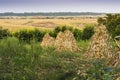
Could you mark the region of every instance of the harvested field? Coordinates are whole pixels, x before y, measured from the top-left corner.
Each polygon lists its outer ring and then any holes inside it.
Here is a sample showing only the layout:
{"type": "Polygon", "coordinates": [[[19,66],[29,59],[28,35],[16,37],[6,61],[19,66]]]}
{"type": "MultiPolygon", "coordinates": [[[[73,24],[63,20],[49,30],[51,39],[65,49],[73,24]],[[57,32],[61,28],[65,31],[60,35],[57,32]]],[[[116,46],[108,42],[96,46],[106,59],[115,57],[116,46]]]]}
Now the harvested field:
{"type": "Polygon", "coordinates": [[[49,28],[53,28],[53,26],[58,26],[58,25],[52,22],[39,22],[37,23],[36,23],[31,24],[35,27],[40,27],[49,28]]]}
{"type": "Polygon", "coordinates": [[[67,19],[57,19],[59,18],[51,19],[0,19],[0,26],[4,28],[9,29],[11,31],[23,29],[27,28],[31,28],[46,29],[53,29],[57,26],[59,25],[60,26],[66,25],[69,26],[73,26],[77,28],[82,29],[85,25],[92,24],[97,24],[97,17],[93,18],[83,18],[77,17],[79,18],[75,17],[77,18],[67,19]]]}

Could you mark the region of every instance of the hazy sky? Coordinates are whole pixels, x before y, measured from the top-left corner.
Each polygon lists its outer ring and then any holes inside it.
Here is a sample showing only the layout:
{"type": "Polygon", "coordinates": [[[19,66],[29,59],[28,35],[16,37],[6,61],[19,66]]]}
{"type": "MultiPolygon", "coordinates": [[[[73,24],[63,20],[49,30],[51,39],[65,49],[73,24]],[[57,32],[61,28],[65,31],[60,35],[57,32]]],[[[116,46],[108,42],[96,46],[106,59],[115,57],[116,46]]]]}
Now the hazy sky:
{"type": "Polygon", "coordinates": [[[102,12],[119,13],[120,11],[120,0],[0,0],[0,13],[3,12],[102,12]]]}

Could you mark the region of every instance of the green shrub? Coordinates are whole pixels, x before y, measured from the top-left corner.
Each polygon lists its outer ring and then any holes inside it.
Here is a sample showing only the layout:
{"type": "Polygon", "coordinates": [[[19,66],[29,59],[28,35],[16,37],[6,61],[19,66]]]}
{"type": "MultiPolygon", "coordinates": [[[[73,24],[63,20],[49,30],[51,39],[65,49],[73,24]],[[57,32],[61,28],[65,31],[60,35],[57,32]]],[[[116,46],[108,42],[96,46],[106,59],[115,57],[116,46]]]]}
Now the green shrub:
{"type": "Polygon", "coordinates": [[[71,31],[72,32],[73,32],[75,28],[74,28],[71,26],[70,25],[67,29],[71,31]]]}
{"type": "Polygon", "coordinates": [[[97,22],[100,24],[98,25],[105,24],[105,20],[104,19],[100,17],[101,18],[98,18],[97,22]]]}
{"type": "Polygon", "coordinates": [[[35,41],[42,41],[42,39],[46,33],[45,31],[41,31],[37,29],[36,28],[33,32],[33,39],[35,39],[35,41]]]}
{"type": "Polygon", "coordinates": [[[117,26],[115,30],[115,34],[117,35],[120,35],[120,24],[118,25],[117,26]]]}
{"type": "Polygon", "coordinates": [[[32,40],[33,38],[33,31],[28,31],[26,28],[25,30],[21,30],[14,35],[18,34],[17,35],[17,38],[21,41],[31,42],[29,41],[32,40]]]}
{"type": "Polygon", "coordinates": [[[77,41],[84,40],[89,40],[92,36],[94,33],[94,27],[90,25],[89,27],[89,25],[87,26],[82,30],[84,31],[82,31],[79,29],[68,26],[63,26],[59,27],[61,26],[56,27],[53,31],[49,32],[50,36],[54,37],[58,36],[57,35],[60,31],[63,32],[66,30],[70,30],[73,34],[75,38],[77,41]]]}
{"type": "Polygon", "coordinates": [[[67,26],[62,26],[61,29],[62,32],[65,32],[63,31],[68,30],[67,26]]]}
{"type": "Polygon", "coordinates": [[[92,26],[86,26],[83,30],[82,34],[82,38],[81,36],[82,40],[88,40],[93,36],[94,32],[94,27],[92,26]]]}
{"type": "Polygon", "coordinates": [[[72,33],[74,31],[73,27],[69,26],[65,26],[67,25],[63,26],[59,26],[55,27],[54,32],[58,33],[58,32],[62,31],[60,32],[64,32],[66,30],[70,30],[72,33]]]}
{"type": "Polygon", "coordinates": [[[54,31],[50,31],[49,34],[51,36],[55,38],[56,38],[58,33],[57,33],[54,31]]]}
{"type": "Polygon", "coordinates": [[[82,36],[82,31],[78,29],[74,29],[74,33],[73,31],[74,36],[77,41],[80,41],[82,36]]]}
{"type": "Polygon", "coordinates": [[[2,39],[6,37],[10,36],[10,32],[6,29],[3,29],[1,26],[0,29],[0,39],[2,39]]]}
{"type": "Polygon", "coordinates": [[[53,37],[56,37],[59,32],[64,32],[66,30],[70,30],[72,33],[74,31],[73,27],[67,26],[58,26],[54,28],[54,30],[49,32],[49,35],[53,37]]]}
{"type": "Polygon", "coordinates": [[[20,41],[24,41],[30,43],[31,40],[40,41],[42,41],[42,39],[44,36],[46,32],[38,30],[39,29],[31,30],[23,29],[25,30],[21,30],[19,31],[14,33],[13,36],[17,37],[20,41]]]}
{"type": "Polygon", "coordinates": [[[100,24],[104,24],[106,27],[108,31],[113,38],[116,36],[120,36],[120,32],[117,30],[119,30],[120,20],[120,14],[107,14],[105,17],[101,18],[98,19],[98,23],[100,24]]]}
{"type": "Polygon", "coordinates": [[[55,27],[54,31],[55,33],[59,33],[61,31],[61,27],[57,26],[58,27],[55,27]]]}

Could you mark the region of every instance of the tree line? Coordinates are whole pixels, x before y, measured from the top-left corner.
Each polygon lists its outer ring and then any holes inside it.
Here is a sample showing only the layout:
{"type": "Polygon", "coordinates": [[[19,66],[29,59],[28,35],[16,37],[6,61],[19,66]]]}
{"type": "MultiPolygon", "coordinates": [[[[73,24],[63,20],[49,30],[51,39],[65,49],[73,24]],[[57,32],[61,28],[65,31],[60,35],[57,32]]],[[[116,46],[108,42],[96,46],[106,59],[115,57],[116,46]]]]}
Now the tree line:
{"type": "Polygon", "coordinates": [[[0,13],[0,16],[74,16],[87,15],[101,15],[105,13],[101,13],[87,12],[49,12],[45,13],[43,12],[33,13],[35,12],[28,13],[24,12],[26,13],[15,13],[11,12],[8,12],[4,13],[0,13]]]}

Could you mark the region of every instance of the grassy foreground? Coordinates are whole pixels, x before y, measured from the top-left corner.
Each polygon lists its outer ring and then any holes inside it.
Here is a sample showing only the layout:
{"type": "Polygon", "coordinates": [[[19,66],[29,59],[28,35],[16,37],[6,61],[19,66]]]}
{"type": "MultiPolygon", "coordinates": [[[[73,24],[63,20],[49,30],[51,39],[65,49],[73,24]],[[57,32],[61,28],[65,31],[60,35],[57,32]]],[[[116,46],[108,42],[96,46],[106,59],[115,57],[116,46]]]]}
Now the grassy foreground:
{"type": "Polygon", "coordinates": [[[44,48],[40,47],[40,43],[38,42],[31,41],[31,43],[29,44],[23,42],[19,42],[19,40],[13,37],[11,37],[1,40],[0,41],[0,80],[114,80],[118,77],[120,76],[120,72],[119,74],[120,69],[115,69],[110,67],[106,65],[106,60],[104,59],[100,60],[94,59],[95,60],[86,59],[82,59],[82,55],[85,51],[89,43],[88,41],[82,41],[78,42],[78,46],[79,44],[83,49],[83,51],[82,52],[74,53],[64,51],[60,52],[58,52],[54,51],[54,48],[44,48]]]}

